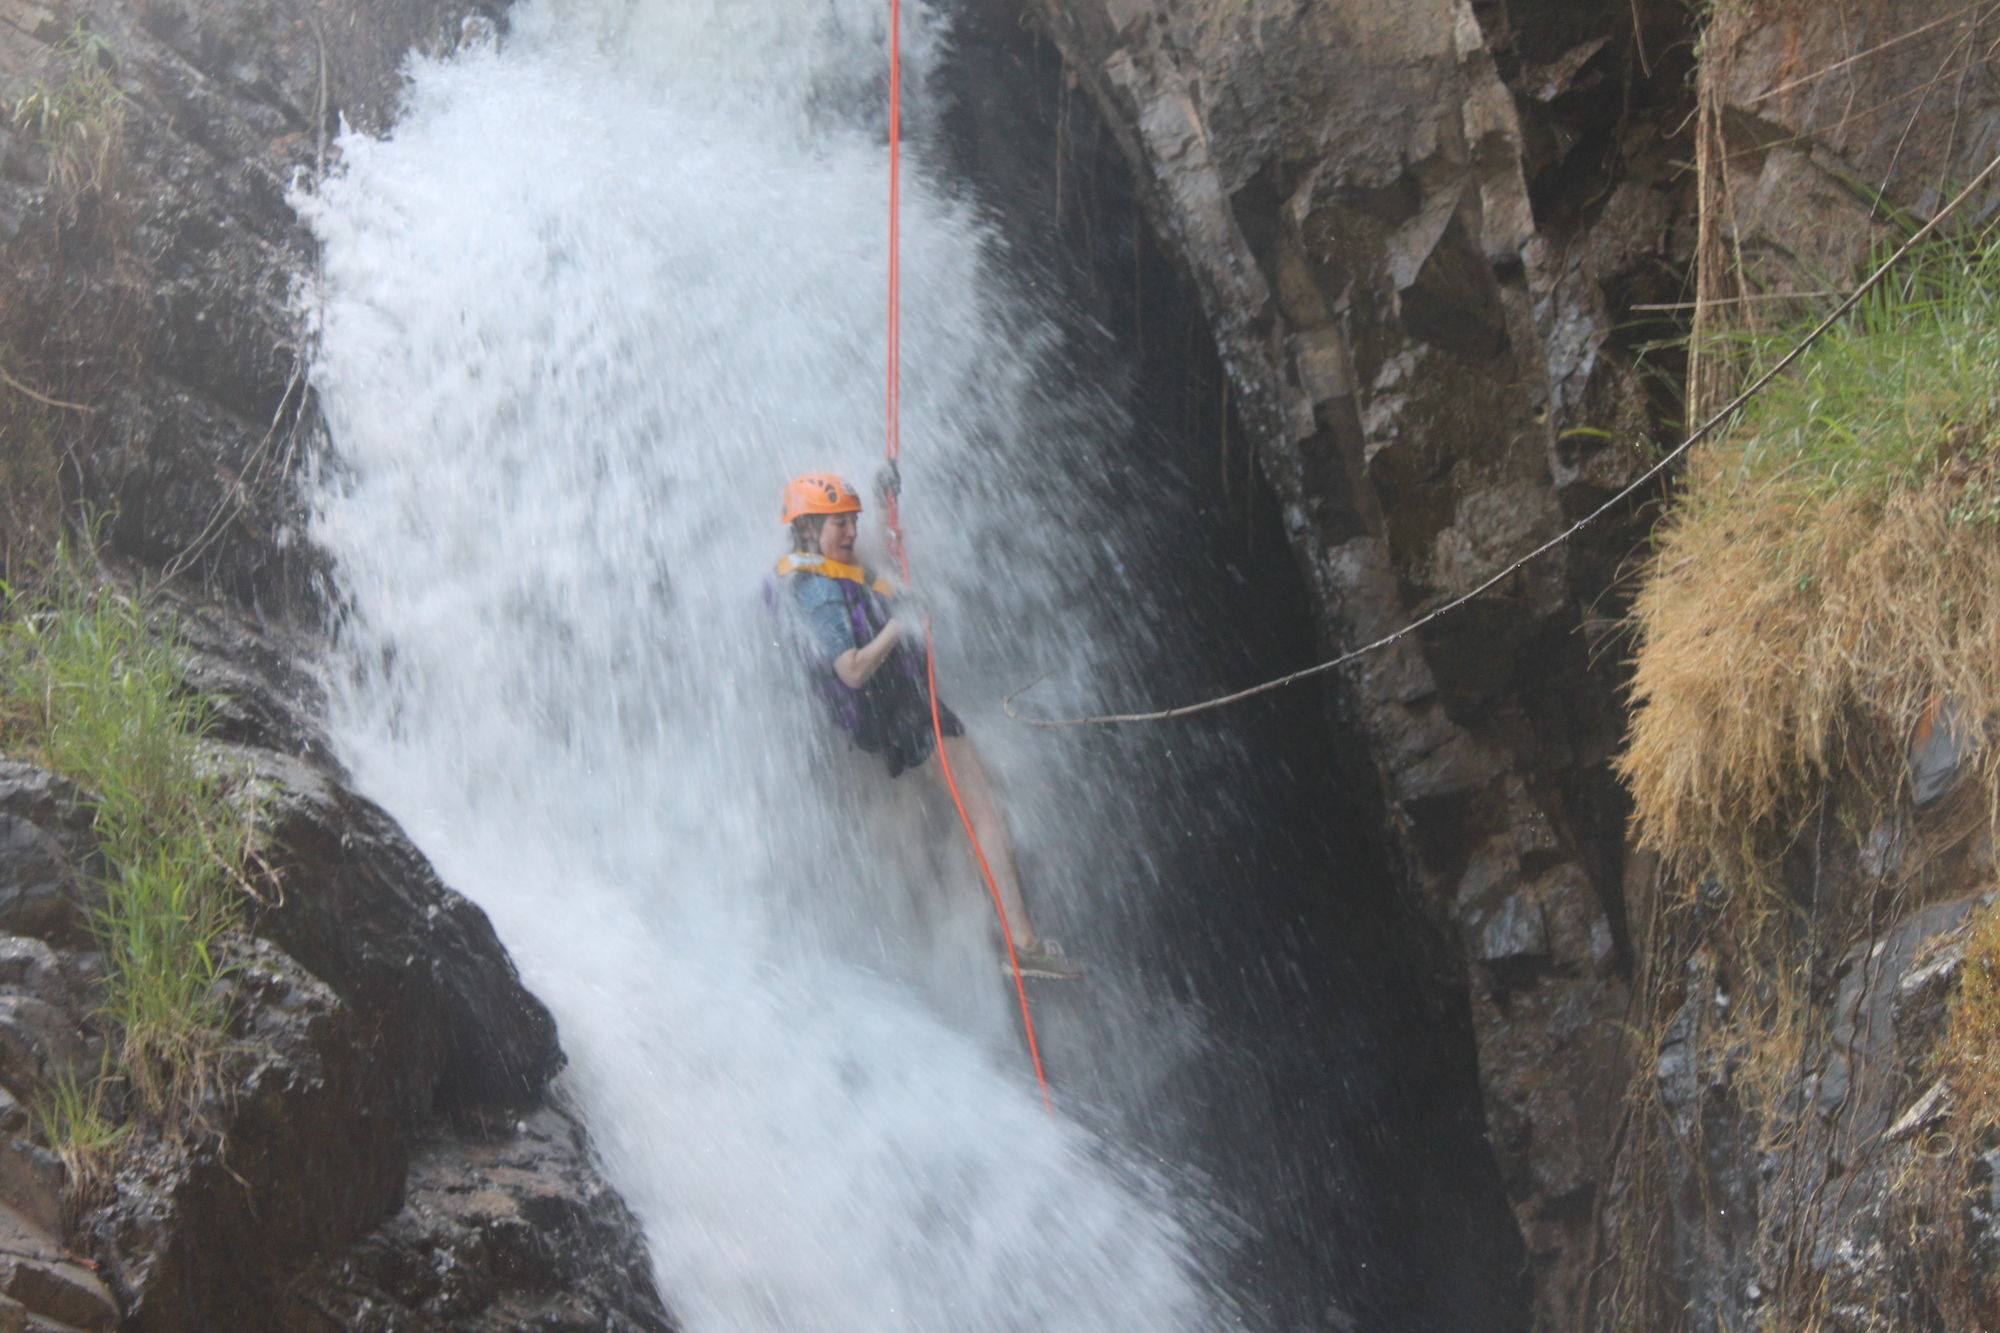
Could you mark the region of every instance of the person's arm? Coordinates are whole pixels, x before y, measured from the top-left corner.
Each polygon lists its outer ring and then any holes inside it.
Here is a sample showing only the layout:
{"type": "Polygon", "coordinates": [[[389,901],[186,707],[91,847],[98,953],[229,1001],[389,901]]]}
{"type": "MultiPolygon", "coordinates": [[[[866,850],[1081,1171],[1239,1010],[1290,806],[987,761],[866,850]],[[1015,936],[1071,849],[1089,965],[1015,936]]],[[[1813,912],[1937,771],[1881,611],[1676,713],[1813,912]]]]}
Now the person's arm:
{"type": "Polygon", "coordinates": [[[893,617],[867,645],[846,650],[834,658],[832,665],[837,677],[851,689],[860,689],[883,666],[898,644],[901,632],[901,620],[893,617]]]}

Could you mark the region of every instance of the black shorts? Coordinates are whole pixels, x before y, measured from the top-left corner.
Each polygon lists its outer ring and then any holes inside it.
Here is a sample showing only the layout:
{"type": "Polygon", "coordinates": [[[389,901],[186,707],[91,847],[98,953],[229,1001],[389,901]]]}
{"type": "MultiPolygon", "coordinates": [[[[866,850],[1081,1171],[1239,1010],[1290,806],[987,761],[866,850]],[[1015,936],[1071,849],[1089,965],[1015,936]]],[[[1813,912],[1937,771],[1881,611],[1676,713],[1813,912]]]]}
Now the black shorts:
{"type": "MultiPolygon", "coordinates": [[[[860,726],[854,734],[855,745],[865,751],[882,755],[892,778],[909,769],[919,767],[931,757],[936,744],[928,695],[922,685],[907,675],[883,672],[862,693],[860,726]]],[[[938,727],[947,738],[964,736],[963,724],[940,699],[938,707],[938,727]]]]}

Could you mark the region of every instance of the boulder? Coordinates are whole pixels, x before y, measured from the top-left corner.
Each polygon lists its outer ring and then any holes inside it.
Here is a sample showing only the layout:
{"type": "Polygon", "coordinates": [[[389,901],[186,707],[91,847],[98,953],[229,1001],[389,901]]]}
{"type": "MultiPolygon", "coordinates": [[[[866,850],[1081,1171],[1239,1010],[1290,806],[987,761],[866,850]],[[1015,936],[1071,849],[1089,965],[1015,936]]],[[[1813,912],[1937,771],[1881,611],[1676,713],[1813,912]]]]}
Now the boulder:
{"type": "Polygon", "coordinates": [[[86,1051],[76,1015],[33,996],[0,993],[0,1081],[18,1098],[34,1103],[47,1082],[53,1079],[79,1080],[86,1051]]]}
{"type": "Polygon", "coordinates": [[[580,1124],[559,1106],[544,1106],[521,1116],[491,1115],[445,1124],[416,1150],[405,1205],[394,1217],[300,1281],[295,1299],[327,1322],[301,1321],[301,1327],[394,1333],[435,1327],[634,1332],[662,1327],[649,1264],[625,1205],[597,1177],[580,1124]]]}

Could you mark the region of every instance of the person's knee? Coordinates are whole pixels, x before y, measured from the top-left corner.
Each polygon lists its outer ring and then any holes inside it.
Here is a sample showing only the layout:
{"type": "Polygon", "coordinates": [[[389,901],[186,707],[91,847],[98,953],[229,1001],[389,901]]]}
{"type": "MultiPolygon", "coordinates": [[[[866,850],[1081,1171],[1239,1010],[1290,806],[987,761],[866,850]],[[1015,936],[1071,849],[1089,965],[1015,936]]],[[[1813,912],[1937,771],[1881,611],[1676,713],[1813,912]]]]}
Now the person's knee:
{"type": "Polygon", "coordinates": [[[977,786],[983,791],[990,786],[986,768],[982,757],[968,737],[946,737],[944,743],[946,759],[951,763],[954,776],[958,782],[977,786]]]}

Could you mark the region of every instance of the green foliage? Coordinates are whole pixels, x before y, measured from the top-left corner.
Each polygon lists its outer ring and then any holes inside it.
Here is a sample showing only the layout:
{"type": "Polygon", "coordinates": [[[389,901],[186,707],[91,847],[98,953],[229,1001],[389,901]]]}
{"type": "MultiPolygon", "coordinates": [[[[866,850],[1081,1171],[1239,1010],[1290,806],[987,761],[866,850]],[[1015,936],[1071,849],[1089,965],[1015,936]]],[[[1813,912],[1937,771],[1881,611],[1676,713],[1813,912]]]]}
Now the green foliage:
{"type": "Polygon", "coordinates": [[[106,1066],[94,1078],[80,1078],[74,1070],[61,1068],[42,1086],[35,1117],[39,1131],[65,1165],[72,1181],[91,1182],[102,1176],[112,1153],[130,1128],[117,1122],[107,1107],[111,1072],[106,1066]]]}
{"type": "MultiPolygon", "coordinates": [[[[1754,398],[1731,432],[1732,466],[1724,476],[1730,487],[1773,487],[1802,499],[1841,494],[1883,499],[1893,492],[1928,483],[1946,469],[1965,481],[1991,461],[1995,428],[2000,421],[2000,243],[1971,249],[1947,242],[1869,294],[1815,346],[1805,364],[1754,398]]],[[[1804,328],[1788,326],[1730,336],[1745,354],[1747,380],[1796,344],[1804,328]]],[[[1964,512],[1967,521],[1989,521],[1995,503],[1989,479],[1964,512]]]]}
{"type": "MultiPolygon", "coordinates": [[[[1941,699],[1978,718],[2000,711],[2000,455],[2000,246],[1941,246],[1869,298],[1747,407],[1727,433],[1691,455],[1681,500],[1657,532],[1658,550],[1635,597],[1634,717],[1619,768],[1631,787],[1642,840],[1692,876],[1713,869],[1734,884],[1756,883],[1777,863],[1826,784],[1858,781],[1864,791],[1898,791],[1902,745],[1941,699]]],[[[1764,365],[1801,336],[1798,327],[1741,337],[1749,359],[1764,365]]]]}
{"type": "Polygon", "coordinates": [[[60,559],[47,587],[35,595],[8,591],[0,635],[0,742],[23,746],[88,792],[94,809],[94,829],[108,868],[95,921],[107,965],[107,1011],[121,1038],[120,1068],[142,1105],[162,1118],[191,1106],[199,1095],[228,1016],[218,985],[228,969],[217,948],[236,920],[234,889],[250,845],[250,820],[229,806],[224,780],[198,748],[210,711],[180,685],[174,637],[153,632],[142,599],[92,581],[73,561],[60,559]]]}
{"type": "Polygon", "coordinates": [[[116,81],[117,59],[109,44],[79,22],[68,37],[52,50],[50,78],[37,84],[15,102],[11,117],[18,128],[32,135],[47,157],[48,180],[61,216],[72,216],[82,194],[103,189],[113,170],[127,103],[116,81]]]}

